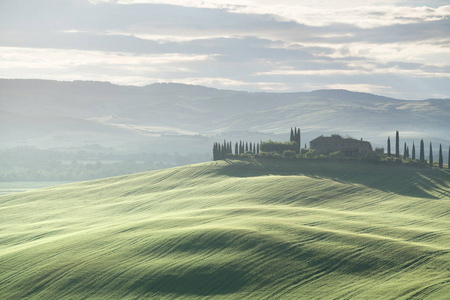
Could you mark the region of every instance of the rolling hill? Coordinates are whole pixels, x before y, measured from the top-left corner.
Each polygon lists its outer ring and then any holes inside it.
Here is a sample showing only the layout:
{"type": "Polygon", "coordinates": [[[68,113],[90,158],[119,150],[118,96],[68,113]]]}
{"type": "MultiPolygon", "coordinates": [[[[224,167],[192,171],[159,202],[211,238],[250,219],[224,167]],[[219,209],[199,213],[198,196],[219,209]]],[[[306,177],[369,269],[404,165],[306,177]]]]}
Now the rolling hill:
{"type": "Polygon", "coordinates": [[[450,292],[450,171],[394,166],[381,166],[358,162],[291,161],[281,160],[249,160],[212,162],[61,186],[0,197],[1,228],[0,233],[0,293],[3,299],[133,299],[141,298],[232,299],[446,299],[450,292]]]}

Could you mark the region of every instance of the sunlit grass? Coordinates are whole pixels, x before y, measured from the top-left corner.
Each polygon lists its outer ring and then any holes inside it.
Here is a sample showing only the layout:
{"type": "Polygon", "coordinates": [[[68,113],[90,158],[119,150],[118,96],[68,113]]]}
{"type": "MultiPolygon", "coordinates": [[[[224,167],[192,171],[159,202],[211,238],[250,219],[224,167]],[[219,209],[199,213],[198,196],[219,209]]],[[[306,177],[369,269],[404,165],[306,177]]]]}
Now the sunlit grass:
{"type": "Polygon", "coordinates": [[[236,299],[313,298],[407,299],[411,297],[435,299],[447,297],[450,292],[450,176],[448,171],[354,163],[269,160],[255,161],[221,161],[73,184],[0,197],[0,293],[4,299],[47,299],[176,298],[232,298],[236,299]]]}

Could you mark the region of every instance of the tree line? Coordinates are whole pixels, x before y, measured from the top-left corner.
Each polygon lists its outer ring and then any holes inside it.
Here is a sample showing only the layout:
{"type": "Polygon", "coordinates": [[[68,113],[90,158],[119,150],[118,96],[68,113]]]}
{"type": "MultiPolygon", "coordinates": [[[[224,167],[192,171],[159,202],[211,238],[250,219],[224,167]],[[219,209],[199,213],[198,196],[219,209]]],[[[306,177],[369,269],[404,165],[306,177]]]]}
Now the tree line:
{"type": "MultiPolygon", "coordinates": [[[[396,131],[395,150],[395,158],[400,159],[400,158],[407,159],[414,161],[416,160],[416,150],[414,140],[412,145],[411,154],[409,147],[405,141],[403,148],[403,155],[400,154],[400,142],[399,131],[396,131]]],[[[425,160],[425,145],[423,139],[421,139],[419,149],[419,155],[417,160],[423,163],[427,163],[432,168],[434,164],[432,143],[430,141],[429,148],[429,152],[428,161],[425,160]]],[[[439,155],[437,163],[438,166],[441,170],[443,167],[443,159],[442,144],[440,144],[439,149],[439,155]]],[[[392,157],[390,137],[388,137],[387,142],[387,157],[392,157]]],[[[450,147],[449,145],[448,160],[448,167],[450,170],[450,147]]]]}
{"type": "MultiPolygon", "coordinates": [[[[222,143],[215,142],[213,146],[213,161],[226,159],[228,154],[233,154],[233,146],[232,142],[227,142],[226,140],[222,143]]],[[[246,153],[255,154],[260,154],[260,143],[240,141],[235,143],[234,148],[234,154],[238,155],[246,153]]]]}
{"type": "Polygon", "coordinates": [[[213,146],[213,161],[226,159],[230,155],[241,155],[246,153],[254,155],[262,152],[271,153],[269,152],[283,153],[286,151],[290,152],[291,150],[294,154],[299,154],[300,152],[301,133],[300,128],[291,128],[290,138],[290,142],[280,142],[269,140],[270,141],[251,142],[239,141],[234,144],[234,154],[233,151],[233,143],[225,141],[224,139],[223,143],[215,142],[213,146]]]}
{"type": "MultiPolygon", "coordinates": [[[[241,141],[234,144],[234,154],[233,151],[233,146],[232,142],[214,143],[213,150],[213,160],[222,160],[231,157],[241,156],[246,154],[251,155],[257,155],[263,157],[275,157],[294,158],[296,157],[310,159],[319,158],[326,159],[326,155],[316,155],[314,149],[306,149],[301,149],[301,132],[299,127],[291,128],[289,142],[267,141],[262,141],[258,143],[241,141]]],[[[442,144],[439,145],[439,153],[438,160],[435,162],[433,158],[433,151],[432,144],[430,141],[428,160],[425,159],[425,144],[422,138],[420,142],[418,154],[414,141],[410,150],[406,142],[403,145],[403,154],[400,153],[400,136],[399,131],[396,131],[395,144],[395,154],[391,150],[391,141],[389,136],[387,140],[387,153],[384,152],[384,148],[376,148],[374,152],[361,159],[373,161],[382,161],[399,163],[426,164],[432,167],[436,164],[441,170],[444,166],[443,157],[442,144]]],[[[329,154],[328,159],[348,159],[339,151],[338,151],[329,154]]],[[[448,167],[450,170],[450,147],[449,145],[448,160],[448,167]]]]}

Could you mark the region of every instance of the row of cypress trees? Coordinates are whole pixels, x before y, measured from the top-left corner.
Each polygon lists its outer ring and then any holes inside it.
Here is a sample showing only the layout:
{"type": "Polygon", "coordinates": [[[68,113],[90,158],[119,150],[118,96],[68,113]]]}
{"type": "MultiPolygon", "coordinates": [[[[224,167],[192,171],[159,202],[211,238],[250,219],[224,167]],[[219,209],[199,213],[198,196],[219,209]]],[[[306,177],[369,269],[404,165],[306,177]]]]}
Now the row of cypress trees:
{"type": "MultiPolygon", "coordinates": [[[[412,146],[411,157],[409,149],[405,141],[404,145],[403,158],[410,158],[415,161],[416,157],[416,153],[414,141],[412,146]]],[[[425,159],[425,152],[424,148],[425,148],[423,139],[421,139],[420,144],[419,161],[424,163],[428,162],[425,159]]],[[[400,150],[399,131],[396,131],[395,157],[400,158],[400,150]]],[[[439,151],[439,157],[438,162],[439,168],[443,169],[443,163],[442,144],[440,144],[439,151]]],[[[433,166],[434,161],[433,160],[433,155],[432,144],[430,141],[428,165],[433,166]]],[[[390,137],[388,137],[387,144],[387,156],[390,157],[392,156],[391,149],[390,137]]],[[[450,170],[450,145],[449,147],[448,167],[450,170]]]]}
{"type": "MultiPolygon", "coordinates": [[[[213,159],[214,161],[218,160],[222,160],[226,158],[227,154],[233,154],[232,143],[225,140],[222,144],[217,142],[213,146],[213,159]]],[[[241,141],[235,143],[234,150],[234,154],[238,155],[245,153],[260,154],[260,143],[248,142],[241,141]]]]}
{"type": "MultiPolygon", "coordinates": [[[[233,154],[232,147],[232,142],[228,142],[226,140],[222,143],[215,142],[213,146],[213,160],[221,160],[225,159],[228,154],[233,154]]],[[[260,143],[248,142],[241,141],[235,143],[234,155],[238,155],[246,153],[259,154],[260,152],[260,143]]],[[[296,147],[295,151],[298,155],[300,152],[301,138],[300,134],[301,134],[300,128],[291,128],[290,137],[290,142],[295,142],[297,146],[296,147]]]]}

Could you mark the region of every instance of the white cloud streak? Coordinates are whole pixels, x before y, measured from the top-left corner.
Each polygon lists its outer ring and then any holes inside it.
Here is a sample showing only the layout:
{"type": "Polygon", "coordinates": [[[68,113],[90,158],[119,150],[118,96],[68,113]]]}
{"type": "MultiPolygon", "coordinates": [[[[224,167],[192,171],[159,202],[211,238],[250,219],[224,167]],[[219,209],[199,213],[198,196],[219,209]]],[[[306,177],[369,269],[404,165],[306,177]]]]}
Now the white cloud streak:
{"type": "Polygon", "coordinates": [[[196,63],[214,60],[214,55],[161,54],[157,55],[136,55],[127,53],[113,52],[49,49],[6,47],[0,47],[0,77],[7,78],[15,77],[24,78],[40,78],[62,80],[101,80],[121,84],[145,85],[155,81],[171,81],[167,78],[163,79],[159,78],[159,74],[169,74],[192,73],[196,63]]]}
{"type": "Polygon", "coordinates": [[[60,68],[97,65],[124,66],[134,67],[139,66],[154,66],[156,71],[162,65],[176,65],[181,63],[202,61],[214,59],[214,55],[191,55],[175,53],[171,54],[133,55],[135,54],[115,52],[89,51],[52,49],[23,48],[15,47],[0,47],[0,68],[13,68],[19,66],[25,65],[30,68],[60,68]]]}
{"type": "Polygon", "coordinates": [[[310,1],[293,1],[289,0],[269,1],[264,1],[244,0],[240,1],[232,0],[215,0],[211,1],[195,0],[123,0],[116,1],[100,0],[91,2],[97,3],[102,2],[111,2],[121,4],[129,4],[144,3],[177,5],[189,7],[219,9],[226,10],[233,13],[250,14],[273,15],[283,20],[287,20],[311,26],[324,26],[338,23],[343,24],[349,24],[365,28],[372,28],[380,26],[387,26],[397,24],[406,24],[419,22],[440,20],[450,16],[450,5],[445,5],[435,8],[424,6],[419,7],[397,6],[404,1],[379,1],[375,0],[359,1],[357,5],[352,1],[314,1],[312,5],[310,1]]]}

